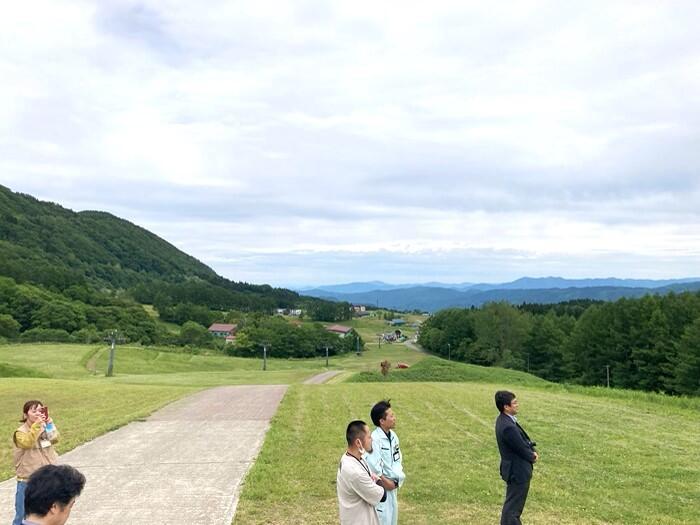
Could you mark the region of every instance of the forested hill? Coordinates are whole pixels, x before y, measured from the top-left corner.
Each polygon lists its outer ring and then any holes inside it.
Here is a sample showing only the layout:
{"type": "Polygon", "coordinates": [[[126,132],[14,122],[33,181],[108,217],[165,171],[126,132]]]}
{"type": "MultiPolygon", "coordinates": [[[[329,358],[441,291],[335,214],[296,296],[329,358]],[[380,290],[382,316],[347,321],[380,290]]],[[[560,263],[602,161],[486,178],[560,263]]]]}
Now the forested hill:
{"type": "Polygon", "coordinates": [[[21,282],[26,281],[43,284],[63,289],[73,284],[89,284],[111,288],[124,288],[155,279],[176,282],[192,277],[211,280],[216,278],[216,273],[208,267],[147,230],[105,212],[87,211],[77,213],[53,203],[39,201],[31,196],[14,192],[0,185],[0,274],[11,277],[21,282]]]}
{"type": "Polygon", "coordinates": [[[253,312],[270,313],[276,308],[301,308],[322,312],[330,321],[338,318],[343,307],[321,300],[301,297],[291,290],[231,281],[216,274],[211,268],[145,229],[105,212],[93,211],[76,212],[0,186],[0,339],[20,337],[39,339],[74,337],[79,332],[81,341],[86,330],[93,335],[109,328],[121,328],[133,340],[156,342],[164,340],[157,332],[157,327],[140,304],[153,305],[161,320],[179,324],[194,321],[201,325],[224,320],[234,312],[253,312]]]}

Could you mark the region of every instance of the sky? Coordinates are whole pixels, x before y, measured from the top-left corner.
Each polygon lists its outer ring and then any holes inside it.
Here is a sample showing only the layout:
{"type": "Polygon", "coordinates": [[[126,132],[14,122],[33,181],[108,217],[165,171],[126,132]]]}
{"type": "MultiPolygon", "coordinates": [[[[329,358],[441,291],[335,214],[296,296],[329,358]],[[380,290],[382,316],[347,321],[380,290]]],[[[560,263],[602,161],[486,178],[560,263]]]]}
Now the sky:
{"type": "Polygon", "coordinates": [[[670,278],[700,276],[700,39],[695,35],[700,9],[698,2],[536,1],[489,3],[459,0],[424,3],[349,1],[190,2],[165,0],[138,2],[37,0],[4,5],[0,30],[0,185],[77,210],[105,210],[149,229],[232,280],[296,287],[356,281],[417,282],[502,282],[525,276],[670,278]]]}

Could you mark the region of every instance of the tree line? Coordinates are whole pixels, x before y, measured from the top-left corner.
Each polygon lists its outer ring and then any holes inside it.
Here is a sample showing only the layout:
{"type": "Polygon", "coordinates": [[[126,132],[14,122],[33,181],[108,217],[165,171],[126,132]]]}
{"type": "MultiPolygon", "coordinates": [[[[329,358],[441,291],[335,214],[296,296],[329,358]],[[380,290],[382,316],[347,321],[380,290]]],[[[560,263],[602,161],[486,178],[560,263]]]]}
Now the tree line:
{"type": "Polygon", "coordinates": [[[590,385],[605,385],[610,374],[610,386],[682,394],[700,394],[700,292],[662,295],[650,295],[637,299],[623,299],[613,302],[577,301],[552,305],[524,305],[517,307],[503,302],[487,304],[480,308],[443,310],[430,317],[421,327],[419,343],[431,353],[478,365],[498,366],[526,371],[552,381],[564,381],[590,385]]]}
{"type": "MultiPolygon", "coordinates": [[[[127,341],[148,344],[205,346],[222,346],[223,342],[209,337],[206,327],[215,322],[246,322],[250,319],[252,324],[256,326],[273,313],[279,302],[249,292],[246,302],[237,298],[244,293],[227,290],[201,281],[173,284],[160,281],[141,285],[129,290],[97,290],[84,284],[74,284],[59,292],[40,285],[16,282],[13,278],[0,277],[0,340],[28,342],[44,341],[92,343],[101,341],[108,330],[118,329],[127,341]],[[159,321],[146,310],[140,301],[153,301],[154,312],[160,320],[179,325],[179,334],[159,321]]],[[[349,317],[350,305],[309,298],[301,298],[293,305],[304,307],[309,319],[323,321],[338,321],[349,317]]]]}

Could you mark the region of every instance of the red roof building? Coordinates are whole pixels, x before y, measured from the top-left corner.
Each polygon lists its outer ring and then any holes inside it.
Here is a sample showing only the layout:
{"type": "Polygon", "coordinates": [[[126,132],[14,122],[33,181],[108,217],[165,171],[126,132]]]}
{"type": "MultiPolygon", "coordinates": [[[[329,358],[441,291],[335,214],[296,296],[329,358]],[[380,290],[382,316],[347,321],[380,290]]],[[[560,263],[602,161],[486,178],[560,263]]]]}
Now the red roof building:
{"type": "Polygon", "coordinates": [[[213,323],[208,329],[209,333],[217,337],[227,337],[235,335],[237,328],[237,324],[233,324],[213,323]]]}
{"type": "Polygon", "coordinates": [[[337,325],[330,325],[325,327],[326,330],[330,332],[338,334],[342,336],[344,336],[353,331],[353,328],[344,326],[343,325],[339,325],[335,324],[337,325]]]}

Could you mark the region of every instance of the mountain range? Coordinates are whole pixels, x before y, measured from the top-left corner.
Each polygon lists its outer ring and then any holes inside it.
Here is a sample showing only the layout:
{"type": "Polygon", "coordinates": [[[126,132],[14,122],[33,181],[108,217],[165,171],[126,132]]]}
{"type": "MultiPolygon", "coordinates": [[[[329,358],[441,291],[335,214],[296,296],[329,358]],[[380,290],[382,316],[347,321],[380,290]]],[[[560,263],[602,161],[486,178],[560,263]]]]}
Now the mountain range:
{"type": "Polygon", "coordinates": [[[514,304],[531,303],[547,304],[580,299],[612,301],[624,297],[640,297],[650,293],[661,294],[676,292],[700,290],[700,278],[668,279],[664,280],[607,278],[601,279],[567,279],[559,277],[548,277],[538,278],[524,277],[514,281],[503,283],[461,283],[451,284],[435,282],[420,284],[389,284],[378,281],[328,285],[298,290],[302,294],[320,298],[401,310],[417,310],[430,312],[449,307],[469,307],[495,301],[506,301],[514,304]]]}

